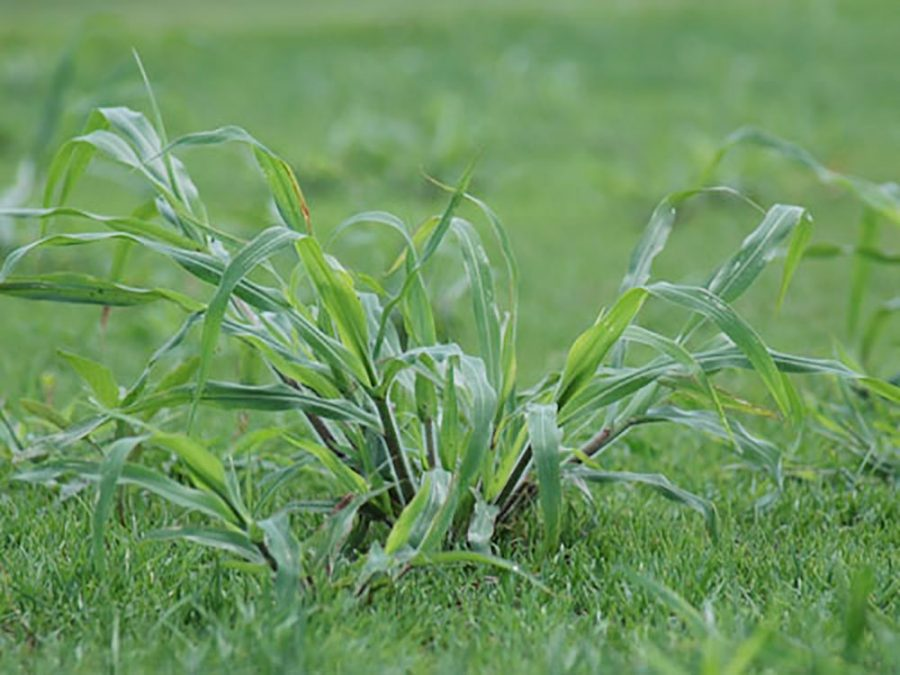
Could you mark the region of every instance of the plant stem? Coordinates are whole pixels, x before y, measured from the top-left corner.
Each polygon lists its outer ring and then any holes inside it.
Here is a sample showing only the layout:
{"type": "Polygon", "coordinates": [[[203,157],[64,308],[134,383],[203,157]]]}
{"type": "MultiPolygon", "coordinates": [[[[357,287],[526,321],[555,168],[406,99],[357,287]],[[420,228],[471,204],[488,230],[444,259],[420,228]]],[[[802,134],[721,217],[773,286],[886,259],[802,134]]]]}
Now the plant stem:
{"type": "Polygon", "coordinates": [[[410,470],[405,455],[402,450],[395,421],[388,402],[384,396],[376,395],[373,399],[384,429],[383,437],[387,446],[390,459],[392,472],[398,484],[398,493],[401,503],[407,503],[414,497],[414,487],[412,483],[410,470]]]}
{"type": "MultiPolygon", "coordinates": [[[[536,495],[535,485],[526,478],[521,479],[531,461],[532,451],[531,445],[527,445],[497,501],[501,509],[496,522],[501,522],[536,495]]],[[[633,426],[654,420],[648,418],[633,418],[623,423],[619,428],[605,427],[598,432],[586,443],[580,449],[581,453],[590,458],[615,441],[633,426]]],[[[581,462],[579,458],[573,455],[569,457],[567,461],[581,462]]]]}

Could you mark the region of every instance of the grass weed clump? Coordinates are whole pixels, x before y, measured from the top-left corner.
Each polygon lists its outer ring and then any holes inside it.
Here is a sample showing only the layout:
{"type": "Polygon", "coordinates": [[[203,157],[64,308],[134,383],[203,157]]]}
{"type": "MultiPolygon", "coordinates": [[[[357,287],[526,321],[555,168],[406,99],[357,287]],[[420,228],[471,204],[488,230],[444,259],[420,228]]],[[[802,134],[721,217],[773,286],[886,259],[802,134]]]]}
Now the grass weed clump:
{"type": "MultiPolygon", "coordinates": [[[[66,411],[34,399],[20,402],[32,424],[6,420],[19,479],[80,489],[96,485],[92,547],[96,565],[104,564],[104,532],[120,485],[136,486],[192,513],[179,524],[146,534],[152,539],[183,539],[228,551],[248,570],[272,570],[282,591],[336,579],[362,589],[422,564],[485,563],[524,573],[492,552],[494,531],[535,501],[541,518],[543,551],[558,549],[568,484],[591,499],[590,484],[636,482],[699,512],[716,537],[716,510],[710,502],[656,474],[607,470],[601,458],[608,447],[642,425],[676,424],[717,439],[732,449],[741,462],[769,475],[771,487],[762,504],[776,498],[784,480],[781,448],[750,429],[749,418],[776,418],[798,431],[812,417],[831,435],[863,439],[854,448],[879,471],[891,471],[890,448],[869,452],[858,426],[871,424],[858,406],[877,406],[888,417],[900,399],[897,387],[871,376],[849,359],[819,360],[773,350],[733,306],[782,250],[786,250],[778,303],[805,255],[853,255],[857,263],[850,299],[865,292],[866,265],[893,260],[872,246],[875,215],[900,220],[897,194],[894,190],[830,172],[802,151],[757,132],[740,132],[729,144],[753,142],[774,147],[813,169],[822,180],[849,188],[868,208],[860,245],[850,250],[809,244],[812,220],[803,207],[777,204],[766,209],[728,187],[703,187],[670,195],[659,204],[629,262],[617,295],[570,347],[563,366],[526,389],[516,378],[517,266],[498,215],[469,191],[471,168],[450,188],[446,208],[413,228],[391,213],[372,211],[347,219],[325,243],[314,230],[308,205],[289,164],[241,128],[225,127],[169,140],[152,94],[152,119],[126,107],[95,110],[84,132],[64,145],[48,170],[43,208],[5,208],[2,215],[43,223],[40,237],[8,254],[0,270],[0,293],[20,298],[112,307],[168,303],[184,316],[131,384],[123,387],[108,367],[79,355],[63,353],[91,395],[66,411]],[[653,261],[665,246],[682,203],[708,195],[725,196],[759,213],[759,224],[702,285],[675,284],[653,278],[653,261]],[[215,224],[179,154],[190,147],[239,144],[248,148],[268,186],[278,224],[259,229],[249,242],[215,224]],[[97,156],[113,161],[143,181],[154,196],[127,215],[112,215],[66,206],[79,178],[97,156]],[[436,310],[434,270],[440,253],[452,249],[461,262],[470,305],[472,345],[463,346],[436,310]],[[341,265],[329,245],[351,228],[382,228],[400,243],[393,263],[378,276],[341,265]],[[113,251],[111,270],[105,277],[78,271],[18,272],[39,250],[104,245],[113,251]],[[834,375],[845,395],[845,418],[836,418],[796,389],[793,375],[834,375]],[[216,349],[224,336],[241,344],[266,371],[236,382],[217,378],[216,349]],[[216,420],[199,413],[206,406],[252,413],[252,429],[231,444],[210,441],[216,420]],[[128,257],[138,252],[168,261],[191,281],[158,285],[129,275],[128,257]],[[683,315],[683,326],[670,334],[638,324],[638,316],[647,303],[659,303],[683,315]],[[751,371],[768,398],[754,403],[715,381],[732,370],[751,371]],[[491,265],[488,250],[499,251],[501,273],[491,265]],[[483,228],[462,216],[465,211],[479,215],[483,228]]],[[[881,309],[863,330],[863,353],[875,341],[891,310],[881,309]]]]}

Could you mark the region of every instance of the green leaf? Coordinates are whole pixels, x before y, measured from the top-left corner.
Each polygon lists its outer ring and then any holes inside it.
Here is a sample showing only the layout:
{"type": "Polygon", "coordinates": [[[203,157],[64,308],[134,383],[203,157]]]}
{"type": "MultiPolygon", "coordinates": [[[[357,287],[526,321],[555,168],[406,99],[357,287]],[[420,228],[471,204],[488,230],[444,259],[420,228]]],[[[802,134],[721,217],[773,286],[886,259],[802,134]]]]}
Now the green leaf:
{"type": "MultiPolygon", "coordinates": [[[[198,490],[179,483],[153,470],[140,465],[125,463],[119,479],[119,484],[132,485],[149,491],[178,506],[203,513],[214,518],[230,523],[234,523],[234,514],[225,502],[215,494],[198,490]]],[[[97,481],[101,479],[100,463],[77,460],[64,460],[44,463],[40,467],[14,474],[16,480],[42,483],[66,474],[74,474],[87,480],[97,481]]]]}
{"type": "Polygon", "coordinates": [[[389,556],[408,546],[413,549],[418,549],[431,529],[440,510],[447,502],[450,488],[451,474],[443,469],[436,469],[424,473],[422,484],[414,497],[403,510],[389,533],[384,549],[389,556]]]}
{"type": "Polygon", "coordinates": [[[186,464],[197,486],[214,494],[228,506],[232,513],[230,520],[242,528],[253,521],[229,486],[223,464],[217,457],[195,440],[185,435],[161,432],[155,432],[152,437],[153,443],[174,453],[186,464]]]}
{"type": "Polygon", "coordinates": [[[226,551],[239,556],[251,562],[261,564],[266,561],[257,548],[246,534],[232,530],[204,527],[180,527],[155,530],[144,535],[144,541],[157,541],[184,540],[194,543],[226,551]]]}
{"type": "Polygon", "coordinates": [[[313,456],[335,477],[341,491],[360,495],[368,492],[370,487],[364,478],[355,471],[332,451],[327,447],[305,439],[296,438],[285,434],[284,439],[294,446],[313,456]]]}
{"type": "Polygon", "coordinates": [[[459,359],[459,367],[453,377],[461,391],[469,398],[468,415],[471,426],[467,441],[458,456],[449,497],[437,516],[422,546],[422,550],[433,550],[438,549],[451,525],[458,506],[475,481],[488,453],[492,436],[492,424],[496,411],[497,400],[496,394],[488,382],[483,362],[479,359],[463,356],[459,359]]]}
{"type": "MultiPolygon", "coordinates": [[[[200,250],[199,244],[162,225],[141,218],[103,215],[72,207],[38,208],[0,208],[0,216],[21,219],[35,219],[46,220],[59,217],[70,217],[87,220],[101,224],[114,231],[163,242],[172,246],[189,250],[200,250]]],[[[11,265],[10,260],[16,260],[32,249],[49,245],[66,245],[83,241],[87,243],[102,240],[97,232],[78,235],[70,234],[58,234],[40,239],[18,249],[7,256],[4,267],[11,265]]]]}
{"type": "Polygon", "coordinates": [[[499,392],[502,386],[501,373],[501,346],[502,340],[498,308],[494,298],[494,283],[489,261],[477,233],[469,223],[458,218],[453,218],[452,225],[459,242],[470,285],[479,356],[484,360],[489,382],[495,391],[499,392]]]}
{"type": "Polygon", "coordinates": [[[664,249],[675,222],[678,207],[685,202],[697,196],[720,195],[732,197],[756,209],[761,210],[754,202],[733,188],[721,186],[716,186],[682,191],[669,194],[656,206],[643,232],[641,239],[632,252],[627,270],[618,292],[623,293],[631,289],[643,286],[650,280],[654,260],[664,249]]]}
{"type": "Polygon", "coordinates": [[[576,339],[568,354],[562,376],[558,385],[556,399],[561,408],[591,379],[605,356],[637,314],[646,298],[648,292],[642,288],[633,288],[622,294],[609,311],[601,315],[595,324],[576,339]]]}
{"type": "MultiPolygon", "coordinates": [[[[742,243],[738,251],[715,272],[705,286],[711,293],[720,297],[726,302],[730,302],[741,296],[755,280],[776,254],[781,243],[802,222],[808,221],[809,216],[803,208],[795,206],[775,205],[769,210],[761,223],[742,243]]],[[[804,229],[801,233],[801,244],[804,236],[808,238],[808,230],[804,229]]],[[[787,274],[781,286],[785,287],[791,278],[787,274]]],[[[786,272],[793,273],[793,268],[786,267],[786,272]]],[[[795,268],[797,261],[792,261],[795,268]]],[[[800,260],[795,251],[795,257],[800,260]]]]}
{"type": "Polygon", "coordinates": [[[374,372],[370,360],[366,317],[362,304],[349,276],[343,269],[336,270],[324,255],[318,242],[310,237],[297,241],[297,249],[326,309],[336,325],[342,342],[356,357],[364,370],[357,375],[361,381],[370,385],[374,384],[374,372]]]}
{"type": "MultiPolygon", "coordinates": [[[[802,412],[796,408],[796,395],[791,395],[789,381],[779,371],[767,348],[759,336],[727,303],[724,299],[710,290],[698,287],[680,286],[659,282],[646,289],[655,296],[674,304],[681,306],[699,314],[715,323],[744,353],[771,394],[782,413],[796,421],[802,412]]],[[[739,278],[727,276],[722,279],[739,278]]]]}
{"type": "Polygon", "coordinates": [[[188,421],[190,429],[205,386],[213,354],[230,297],[236,286],[252,269],[285,246],[303,236],[283,227],[272,227],[260,233],[239,252],[225,268],[218,287],[206,310],[201,339],[200,363],[198,368],[197,381],[188,421]]]}
{"type": "Polygon", "coordinates": [[[104,407],[113,408],[119,404],[119,388],[111,371],[104,365],[92,360],[60,349],[58,352],[88,385],[98,400],[104,407]]]}
{"type": "Polygon", "coordinates": [[[189,311],[196,309],[196,303],[183,295],[162,289],[149,289],[129,287],[85,274],[60,272],[31,276],[13,276],[0,283],[0,293],[24,299],[108,306],[131,306],[142,305],[159,300],[168,300],[189,311]]]}
{"type": "Polygon", "coordinates": [[[291,530],[289,516],[285,513],[280,513],[258,523],[265,535],[265,543],[269,552],[276,565],[276,584],[280,602],[289,603],[295,596],[299,589],[301,557],[300,544],[291,530]]]}
{"type": "Polygon", "coordinates": [[[900,295],[883,303],[872,315],[866,325],[863,335],[861,347],[861,358],[864,364],[868,365],[870,361],[875,345],[879,337],[883,331],[885,325],[891,317],[900,313],[900,295]]]}
{"type": "MultiPolygon", "coordinates": [[[[863,306],[865,293],[869,282],[871,263],[864,255],[858,254],[854,256],[847,312],[847,326],[848,334],[852,337],[856,335],[863,306]]],[[[860,225],[857,250],[873,247],[877,240],[878,223],[875,213],[870,209],[865,209],[860,225]]]]}
{"type": "Polygon", "coordinates": [[[813,221],[808,214],[804,214],[791,240],[783,268],[782,278],[776,303],[776,309],[779,310],[782,306],[796,269],[803,258],[812,234],[813,221]]]}
{"type": "Polygon", "coordinates": [[[474,551],[484,554],[490,554],[490,541],[494,532],[495,521],[500,512],[499,507],[489,504],[477,495],[474,508],[474,512],[467,531],[467,542],[474,551]]]}
{"type": "Polygon", "coordinates": [[[869,207],[900,226],[900,200],[890,184],[878,184],[831,170],[818,161],[813,155],[798,145],[751,127],[746,127],[737,130],[729,136],[714,158],[706,172],[707,175],[711,174],[729,151],[740,145],[753,145],[773,150],[785,157],[794,161],[811,171],[821,183],[828,185],[834,185],[844,188],[869,207]]]}
{"type": "Polygon", "coordinates": [[[403,302],[407,294],[420,278],[418,274],[440,245],[451,225],[455,211],[464,197],[475,166],[471,163],[464,172],[452,194],[447,206],[438,220],[429,220],[427,227],[421,229],[413,238],[417,241],[419,236],[430,233],[426,239],[422,254],[414,267],[407,270],[407,275],[401,288],[398,292],[384,307],[381,323],[375,341],[373,353],[375,359],[379,355],[393,309],[403,302]]]}
{"type": "Polygon", "coordinates": [[[557,409],[555,405],[531,405],[527,411],[527,424],[538,481],[539,500],[543,516],[545,536],[544,547],[545,552],[555,551],[559,546],[559,540],[562,523],[562,489],[560,475],[560,445],[563,432],[557,427],[556,418],[557,409]]]}
{"type": "Polygon", "coordinates": [[[438,450],[443,468],[450,470],[455,468],[460,449],[460,423],[455,376],[455,359],[450,359],[447,364],[446,375],[446,380],[443,387],[442,398],[440,427],[438,441],[438,450]]]}
{"type": "Polygon", "coordinates": [[[103,543],[105,527],[111,510],[116,487],[119,483],[123,468],[128,455],[138,444],[145,440],[147,436],[116,439],[108,448],[104,459],[99,466],[100,480],[99,480],[97,501],[95,506],[92,524],[92,557],[97,568],[101,570],[104,563],[104,550],[103,543]]]}
{"type": "Polygon", "coordinates": [[[309,208],[292,169],[288,163],[265,146],[243,129],[235,126],[226,126],[214,130],[194,133],[183,136],[170,143],[162,152],[168,153],[179,147],[211,145],[235,142],[251,146],[255,158],[267,182],[280,215],[286,225],[296,231],[311,231],[309,208]]]}

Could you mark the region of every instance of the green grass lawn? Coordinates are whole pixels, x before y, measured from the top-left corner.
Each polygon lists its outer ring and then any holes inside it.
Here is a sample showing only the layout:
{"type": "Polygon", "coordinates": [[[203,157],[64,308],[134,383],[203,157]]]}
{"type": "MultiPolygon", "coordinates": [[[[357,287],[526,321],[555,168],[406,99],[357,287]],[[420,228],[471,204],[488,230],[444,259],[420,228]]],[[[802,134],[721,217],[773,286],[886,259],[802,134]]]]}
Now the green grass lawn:
{"type": "MultiPolygon", "coordinates": [[[[628,256],[656,202],[666,193],[692,185],[727,133],[748,123],[801,143],[832,168],[879,181],[897,180],[900,151],[900,20],[893,0],[814,2],[407,3],[393,1],[265,4],[252,10],[237,2],[80,3],[0,0],[0,187],[13,182],[19,161],[31,152],[55,65],[64,49],[73,49],[74,71],[63,98],[64,113],[39,163],[100,104],[148,108],[130,50],[136,47],[150,71],[171,135],[239,123],[293,163],[309,200],[316,229],[325,233],[357,210],[386,209],[415,224],[439,209],[445,198],[422,174],[453,181],[472,157],[479,157],[472,189],[502,215],[521,265],[520,367],[528,381],[563,362],[567,345],[613,297],[628,256]]],[[[530,536],[536,518],[524,517],[500,538],[501,553],[541,576],[551,595],[517,578],[479,568],[418,571],[360,603],[348,589],[321,589],[289,613],[277,611],[266,582],[228,568],[224,557],[184,545],[136,543],[142,533],[173,518],[159,503],[132,492],[111,530],[108,571],[98,579],[90,565],[90,497],[84,492],[64,501],[44,489],[9,482],[13,467],[0,455],[0,671],[235,671],[478,672],[722,672],[746,654],[756,670],[774,672],[895,672],[900,668],[898,499],[894,484],[860,474],[850,456],[811,438],[798,447],[772,425],[790,470],[785,492],[770,510],[756,511],[753,501],[768,489],[759,476],[732,468],[725,449],[683,432],[643,432],[612,448],[603,460],[612,468],[664,473],[683,486],[714,500],[721,516],[721,540],[710,541],[698,516],[640,490],[609,488],[595,492],[597,509],[571,508],[559,555],[542,560],[530,536]],[[678,607],[640,582],[648,577],[673,590],[694,609],[678,607]]],[[[19,397],[72,399],[80,386],[57,354],[59,347],[102,360],[125,382],[137,376],[148,354],[171,333],[172,314],[160,309],[114,310],[104,330],[99,311],[32,303],[0,298],[0,395],[14,413],[19,397]]],[[[738,306],[775,348],[828,357],[845,334],[849,262],[839,259],[803,263],[780,316],[771,305],[778,273],[771,273],[738,306]]],[[[853,242],[861,209],[839,191],[824,189],[802,170],[759,150],[737,150],[716,175],[762,202],[808,205],[816,222],[814,241],[853,242]]],[[[678,282],[700,282],[755,224],[753,213],[713,200],[687,211],[658,267],[658,276],[678,282]]],[[[184,154],[219,224],[248,234],[268,223],[265,187],[238,150],[221,156],[198,149],[184,154]]],[[[139,204],[130,183],[97,165],[75,198],[77,204],[110,213],[139,204]]],[[[378,241],[356,241],[341,249],[346,258],[377,270],[391,250],[378,241]]],[[[875,269],[865,311],[898,292],[896,269],[875,269]]],[[[877,375],[900,371],[899,340],[889,332],[875,355],[877,375]]],[[[34,265],[70,260],[103,274],[109,261],[77,252],[49,252],[34,265]]],[[[15,242],[35,237],[37,225],[20,222],[15,242]]],[[[898,229],[882,232],[885,248],[900,249],[898,229]]],[[[222,416],[225,436],[241,424],[236,416],[222,416]]],[[[151,271],[151,258],[133,263],[151,271]]]]}

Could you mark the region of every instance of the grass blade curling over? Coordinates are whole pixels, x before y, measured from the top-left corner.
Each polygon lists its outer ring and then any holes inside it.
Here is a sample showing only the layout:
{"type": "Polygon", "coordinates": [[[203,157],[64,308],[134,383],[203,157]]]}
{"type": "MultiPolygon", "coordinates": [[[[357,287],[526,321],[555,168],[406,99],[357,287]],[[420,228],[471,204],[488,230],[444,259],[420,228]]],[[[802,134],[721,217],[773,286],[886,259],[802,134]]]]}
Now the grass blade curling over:
{"type": "MultiPolygon", "coordinates": [[[[211,547],[271,572],[283,599],[324,580],[362,590],[416,567],[459,563],[488,565],[542,584],[514,563],[496,556],[495,537],[536,503],[543,525],[543,554],[552,556],[561,543],[568,481],[587,491],[587,484],[641,484],[702,515],[712,538],[717,534],[715,506],[657,473],[615,470],[607,465],[607,450],[645,425],[677,425],[728,444],[744,467],[764,472],[779,492],[783,485],[781,451],[754,428],[753,414],[768,408],[720,385],[731,370],[750,370],[759,378],[781,415],[797,423],[805,415],[791,375],[820,375],[851,382],[886,404],[898,401],[897,387],[837,362],[776,352],[732,306],[786,248],[779,303],[811,249],[812,222],[803,207],[779,205],[764,209],[729,187],[706,187],[674,193],[659,203],[628,264],[618,294],[569,348],[563,366],[529,389],[518,385],[515,352],[519,270],[506,232],[497,214],[470,191],[473,165],[449,188],[448,204],[414,231],[395,214],[371,210],[343,220],[329,244],[350,227],[376,226],[403,245],[381,277],[344,266],[312,229],[309,207],[290,164],[237,126],[168,138],[142,66],[153,120],[130,108],[101,108],[91,115],[85,132],[63,146],[49,169],[43,208],[3,208],[0,215],[43,224],[41,234],[8,254],[0,271],[0,294],[22,299],[127,307],[163,300],[186,313],[125,389],[106,365],[77,354],[62,353],[91,394],[61,411],[44,402],[21,402],[44,426],[30,430],[16,456],[20,480],[53,485],[71,479],[99,484],[91,547],[99,568],[114,490],[121,485],[151,493],[199,519],[152,531],[148,540],[180,539],[211,547]],[[759,224],[701,286],[672,283],[654,278],[653,264],[673,232],[677,208],[691,198],[722,194],[762,213],[759,224]],[[280,223],[256,222],[250,241],[214,227],[180,153],[188,148],[236,143],[250,147],[280,223]],[[188,282],[158,281],[146,266],[118,264],[112,278],[101,278],[90,270],[61,267],[20,274],[32,251],[111,245],[131,247],[134,256],[169,260],[188,282]],[[90,163],[102,156],[143,181],[142,207],[125,216],[64,206],[90,163]],[[438,306],[434,262],[441,247],[456,247],[459,278],[471,302],[468,334],[438,306]],[[688,312],[683,330],[671,334],[642,324],[641,310],[649,300],[688,312]],[[255,426],[242,438],[225,438],[218,426],[222,409],[240,411],[255,426]],[[237,352],[257,365],[231,382],[222,374],[237,352]],[[502,257],[499,275],[488,252],[494,246],[502,257]]],[[[838,179],[795,150],[778,146],[826,179],[848,186],[882,216],[892,214],[879,189],[854,179],[838,179]]],[[[867,353],[896,307],[885,305],[864,328],[867,353]]],[[[855,295],[865,289],[865,265],[856,274],[855,295]]]]}

